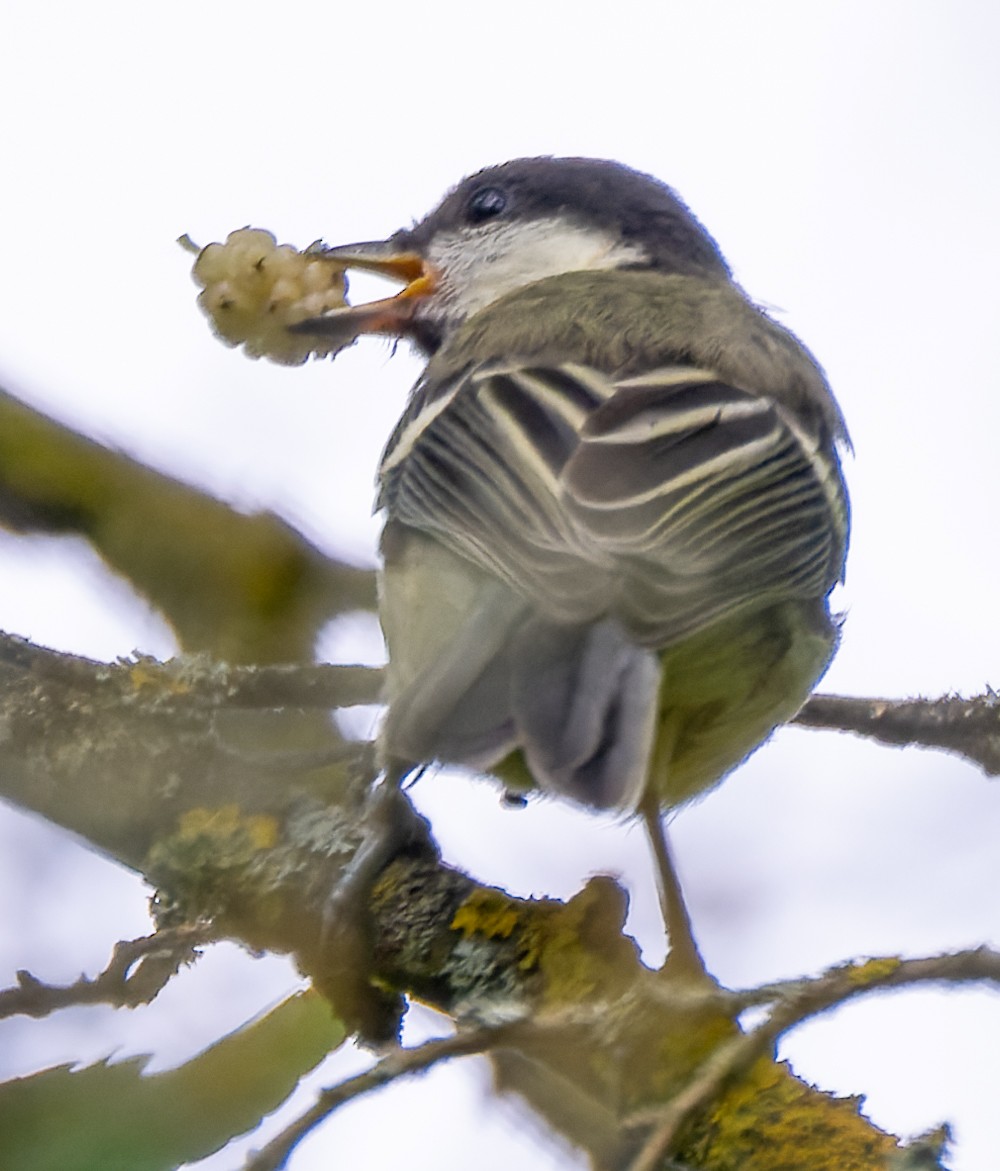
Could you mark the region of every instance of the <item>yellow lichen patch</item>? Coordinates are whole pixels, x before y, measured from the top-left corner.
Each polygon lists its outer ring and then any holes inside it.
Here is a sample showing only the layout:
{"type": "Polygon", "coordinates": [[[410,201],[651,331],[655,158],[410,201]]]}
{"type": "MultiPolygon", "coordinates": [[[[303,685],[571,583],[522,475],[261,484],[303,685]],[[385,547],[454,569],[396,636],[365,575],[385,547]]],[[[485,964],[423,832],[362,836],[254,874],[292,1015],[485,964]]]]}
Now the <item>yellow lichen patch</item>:
{"type": "Polygon", "coordinates": [[[137,691],[147,687],[159,687],[163,681],[163,672],[153,667],[144,659],[140,659],[130,666],[128,677],[133,688],[137,691]]]}
{"type": "Polygon", "coordinates": [[[482,888],[474,891],[472,895],[462,903],[456,911],[451,922],[451,929],[462,932],[466,939],[478,934],[487,938],[509,938],[517,925],[518,914],[509,897],[498,891],[482,888]]]}
{"type": "Polygon", "coordinates": [[[128,669],[128,678],[133,690],[154,689],[170,696],[187,695],[192,689],[189,681],[180,677],[178,673],[161,663],[147,656],[140,656],[133,661],[120,660],[128,669]]]}
{"type": "Polygon", "coordinates": [[[525,971],[537,967],[544,979],[546,1004],[550,1007],[588,1000],[592,997],[613,995],[616,988],[626,982],[635,960],[635,945],[621,934],[627,908],[627,897],[615,881],[606,877],[594,877],[565,905],[554,903],[545,904],[526,929],[526,944],[521,966],[525,971]]]}
{"type": "Polygon", "coordinates": [[[178,817],[175,831],[158,839],[150,849],[144,870],[159,889],[156,900],[158,921],[164,925],[204,918],[222,921],[236,914],[243,939],[273,923],[288,910],[284,899],[276,889],[273,877],[273,860],[281,856],[282,824],[273,814],[243,812],[237,804],[229,803],[212,807],[202,806],[187,810],[178,817]]]}
{"type": "MultiPolygon", "coordinates": [[[[292,334],[288,327],[345,305],[346,280],[343,267],[325,256],[321,247],[314,244],[302,252],[287,243],[279,246],[271,233],[262,229],[244,228],[229,234],[225,243],[211,243],[200,251],[191,273],[202,289],[197,299],[217,335],[230,346],[243,345],[245,352],[253,358],[264,357],[282,365],[302,365],[310,356],[323,357],[334,355],[346,343],[342,337],[333,343],[317,336],[292,334]]],[[[188,248],[185,236],[179,241],[188,248]]]]}
{"type": "Polygon", "coordinates": [[[847,974],[850,982],[861,988],[873,984],[877,984],[897,971],[902,961],[899,957],[886,957],[856,962],[848,967],[847,974]]]}
{"type": "Polygon", "coordinates": [[[274,848],[279,839],[279,827],[276,817],[262,814],[243,815],[237,804],[229,804],[215,808],[199,807],[186,812],[180,817],[178,839],[187,840],[210,838],[218,845],[227,847],[227,852],[235,847],[256,851],[274,848]]]}
{"type": "Polygon", "coordinates": [[[787,1067],[764,1056],[724,1094],[674,1154],[680,1162],[736,1171],[795,1171],[807,1166],[812,1171],[875,1171],[898,1146],[895,1139],[876,1128],[860,1114],[861,1099],[825,1095],[791,1075],[787,1067]]]}

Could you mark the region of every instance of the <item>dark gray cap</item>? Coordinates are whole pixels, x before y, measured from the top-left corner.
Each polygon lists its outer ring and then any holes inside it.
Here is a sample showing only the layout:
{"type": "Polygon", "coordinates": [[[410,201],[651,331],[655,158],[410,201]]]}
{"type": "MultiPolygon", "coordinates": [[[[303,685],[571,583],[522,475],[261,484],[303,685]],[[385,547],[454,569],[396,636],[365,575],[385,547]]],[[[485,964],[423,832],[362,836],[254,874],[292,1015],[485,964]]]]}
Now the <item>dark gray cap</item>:
{"type": "Polygon", "coordinates": [[[649,267],[667,272],[728,278],[731,273],[714,240],[672,189],[657,179],[612,161],[584,158],[540,157],[514,160],[482,170],[459,183],[432,212],[412,228],[396,233],[393,242],[421,253],[431,239],[440,232],[467,229],[488,219],[526,220],[565,217],[614,232],[626,242],[641,245],[649,257],[649,267]]]}

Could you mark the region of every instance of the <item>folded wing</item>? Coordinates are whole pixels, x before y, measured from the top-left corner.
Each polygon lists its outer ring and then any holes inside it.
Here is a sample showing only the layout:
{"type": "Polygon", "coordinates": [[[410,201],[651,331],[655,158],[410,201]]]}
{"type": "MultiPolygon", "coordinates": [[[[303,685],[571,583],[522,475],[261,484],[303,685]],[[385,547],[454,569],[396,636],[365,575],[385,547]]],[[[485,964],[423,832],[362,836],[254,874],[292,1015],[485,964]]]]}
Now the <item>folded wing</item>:
{"type": "Polygon", "coordinates": [[[617,381],[588,368],[568,364],[552,368],[489,368],[466,371],[403,421],[385,455],[382,499],[394,519],[425,533],[504,582],[555,623],[583,623],[611,614],[641,645],[664,648],[732,614],[786,598],[823,598],[842,573],[847,522],[842,483],[829,437],[809,433],[775,401],[728,385],[711,372],[678,365],[617,381]]]}

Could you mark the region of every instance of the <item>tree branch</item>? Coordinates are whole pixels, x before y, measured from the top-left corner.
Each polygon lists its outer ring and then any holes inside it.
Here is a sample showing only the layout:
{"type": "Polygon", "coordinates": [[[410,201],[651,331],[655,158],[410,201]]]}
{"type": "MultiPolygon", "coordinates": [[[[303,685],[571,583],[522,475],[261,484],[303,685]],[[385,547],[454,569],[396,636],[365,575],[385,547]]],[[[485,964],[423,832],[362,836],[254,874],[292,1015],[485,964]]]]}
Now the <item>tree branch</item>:
{"type": "Polygon", "coordinates": [[[806,727],[847,731],[893,746],[914,746],[941,749],[962,756],[981,767],[988,776],[1000,775],[1000,697],[990,689],[980,696],[969,699],[953,696],[930,699],[891,700],[819,695],[811,697],[793,722],[806,727]]]}
{"type": "Polygon", "coordinates": [[[1000,985],[1000,953],[984,947],[960,953],[905,960],[891,956],[837,966],[817,977],[778,983],[731,995],[745,1007],[769,1003],[773,1006],[767,1018],[752,1030],[738,1036],[713,1051],[682,1089],[664,1108],[641,1112],[628,1119],[631,1126],[650,1126],[650,1133],[628,1171],[653,1171],[677,1144],[680,1133],[691,1117],[721,1095],[727,1084],[768,1053],[776,1040],[791,1028],[865,993],[929,982],[988,982],[1000,985]]]}
{"type": "MultiPolygon", "coordinates": [[[[845,1166],[852,1150],[861,1165],[876,1167],[897,1145],[860,1116],[856,1103],[821,1094],[795,1079],[768,1051],[781,1031],[863,991],[929,980],[997,979],[1000,958],[985,949],[955,957],[875,961],[764,989],[695,996],[687,985],[642,967],[633,943],[623,935],[625,896],[610,879],[595,879],[571,901],[517,900],[442,865],[427,843],[389,865],[371,893],[371,955],[330,955],[325,942],[329,894],[362,839],[357,811],[372,770],[369,746],[347,747],[324,717],[326,704],[373,699],[380,673],[363,669],[230,668],[194,656],[165,665],[142,659],[108,665],[48,652],[17,639],[0,638],[0,781],[4,795],[76,831],[143,873],[160,888],[157,912],[166,925],[211,918],[216,936],[238,938],[252,947],[290,953],[339,1009],[337,972],[368,962],[379,989],[413,995],[452,1015],[463,1030],[522,1019],[533,1022],[491,1053],[500,1086],[522,1097],[602,1167],[652,1167],[667,1153],[688,1167],[769,1171],[782,1144],[814,1171],[825,1168],[815,1133],[838,1135],[828,1147],[845,1166]],[[766,1023],[743,1035],[735,1020],[750,1003],[770,1006],[766,1023]]],[[[333,1088],[325,1108],[356,1091],[333,1088]]]]}
{"type": "MultiPolygon", "coordinates": [[[[370,745],[343,741],[323,709],[302,712],[292,708],[247,709],[248,692],[294,691],[293,672],[228,668],[197,657],[162,665],[143,659],[106,664],[44,650],[16,638],[0,635],[0,795],[86,838],[92,845],[134,869],[149,872],[151,848],[180,833],[190,850],[197,835],[188,817],[200,810],[207,826],[211,814],[232,806],[240,816],[214,823],[214,831],[226,837],[232,851],[241,839],[251,855],[265,824],[281,825],[296,810],[319,801],[342,807],[347,852],[359,835],[348,826],[353,801],[360,800],[373,773],[370,745]]],[[[338,693],[351,702],[374,699],[378,675],[364,669],[324,672],[328,700],[338,693]]],[[[316,696],[316,680],[308,670],[300,692],[316,696]]]]}
{"type": "Polygon", "coordinates": [[[71,533],[86,537],[111,568],[126,577],[172,624],[185,651],[207,651],[217,658],[235,662],[269,663],[310,659],[317,630],[336,613],[375,607],[373,571],[330,560],[283,521],[271,514],[244,515],[210,496],[73,432],[0,391],[0,524],[16,532],[71,533]]]}

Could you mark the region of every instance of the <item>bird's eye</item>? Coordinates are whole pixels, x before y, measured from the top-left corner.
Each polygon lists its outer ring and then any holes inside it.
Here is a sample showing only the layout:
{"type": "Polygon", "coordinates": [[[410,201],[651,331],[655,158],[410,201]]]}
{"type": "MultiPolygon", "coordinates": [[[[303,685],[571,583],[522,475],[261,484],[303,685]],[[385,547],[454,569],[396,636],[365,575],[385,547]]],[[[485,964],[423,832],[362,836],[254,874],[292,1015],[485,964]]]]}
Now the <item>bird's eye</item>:
{"type": "Polygon", "coordinates": [[[467,207],[467,218],[470,223],[477,224],[496,217],[503,213],[507,206],[507,194],[498,187],[486,187],[475,192],[469,200],[467,207]]]}

